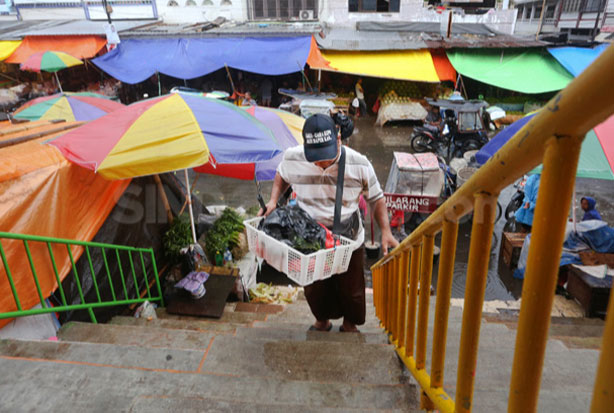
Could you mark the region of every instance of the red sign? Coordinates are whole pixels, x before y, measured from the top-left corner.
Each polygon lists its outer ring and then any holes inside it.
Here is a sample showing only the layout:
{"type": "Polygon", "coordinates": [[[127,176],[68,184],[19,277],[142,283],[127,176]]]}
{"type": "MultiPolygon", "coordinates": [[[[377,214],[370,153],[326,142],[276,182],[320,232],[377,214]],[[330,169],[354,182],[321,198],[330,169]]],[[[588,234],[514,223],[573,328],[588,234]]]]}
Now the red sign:
{"type": "Polygon", "coordinates": [[[437,208],[437,203],[438,199],[437,197],[397,194],[385,193],[387,210],[391,210],[408,212],[431,213],[437,208]]]}

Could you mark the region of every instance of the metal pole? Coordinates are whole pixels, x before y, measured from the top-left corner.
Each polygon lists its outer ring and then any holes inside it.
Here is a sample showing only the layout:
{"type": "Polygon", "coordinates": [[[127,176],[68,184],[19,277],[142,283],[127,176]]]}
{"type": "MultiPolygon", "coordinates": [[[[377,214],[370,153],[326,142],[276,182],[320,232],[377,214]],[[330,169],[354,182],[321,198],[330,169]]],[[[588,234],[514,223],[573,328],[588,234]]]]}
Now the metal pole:
{"type": "Polygon", "coordinates": [[[455,401],[455,412],[460,413],[471,412],[472,406],[473,390],[477,360],[482,311],[488,268],[497,197],[496,195],[481,193],[476,195],[474,203],[474,214],[472,228],[467,274],[458,365],[457,381],[455,401]]]}
{"type": "Polygon", "coordinates": [[[400,284],[400,309],[398,325],[398,346],[403,349],[405,345],[405,323],[407,312],[407,298],[408,284],[409,262],[409,250],[405,250],[401,256],[400,261],[400,266],[399,270],[401,279],[400,284]]]}
{"type": "Polygon", "coordinates": [[[570,206],[582,137],[558,136],[548,141],[544,158],[544,166],[539,188],[536,208],[533,222],[532,235],[522,292],[522,302],[520,311],[509,397],[508,412],[536,412],[544,357],[550,322],[550,317],[564,239],[566,223],[570,206]]]}
{"type": "Polygon", "coordinates": [[[601,347],[601,351],[593,394],[593,398],[591,406],[591,413],[605,413],[610,412],[614,403],[614,309],[614,298],[610,292],[610,297],[601,347]]]}
{"type": "Polygon", "coordinates": [[[438,272],[437,292],[435,318],[433,332],[433,342],[431,362],[431,387],[440,389],[443,385],[447,330],[454,266],[458,228],[458,223],[446,220],[443,225],[443,235],[442,233],[440,260],[438,272]]]}
{"type": "MultiPolygon", "coordinates": [[[[416,347],[416,367],[419,371],[425,369],[426,361],[426,353],[428,326],[428,316],[431,286],[431,282],[433,262],[434,236],[430,235],[424,235],[423,240],[420,276],[419,303],[418,312],[418,321],[416,347]]],[[[422,409],[432,410],[434,406],[423,391],[420,404],[422,409]]]]}
{"type": "Polygon", "coordinates": [[[417,288],[419,280],[420,262],[420,257],[421,245],[415,245],[411,247],[410,276],[408,291],[408,307],[405,334],[405,340],[405,354],[409,357],[414,357],[415,330],[416,313],[417,293],[417,288]]]}
{"type": "Polygon", "coordinates": [[[54,72],[55,78],[57,82],[58,86],[60,90],[60,93],[63,93],[62,87],[58,77],[57,72],[54,72]]]}
{"type": "Polygon", "coordinates": [[[193,237],[193,241],[196,245],[197,241],[195,227],[193,213],[192,203],[191,196],[191,192],[187,169],[184,169],[184,174],[185,178],[187,195],[187,199],[189,210],[190,219],[192,236],[193,237]]]}

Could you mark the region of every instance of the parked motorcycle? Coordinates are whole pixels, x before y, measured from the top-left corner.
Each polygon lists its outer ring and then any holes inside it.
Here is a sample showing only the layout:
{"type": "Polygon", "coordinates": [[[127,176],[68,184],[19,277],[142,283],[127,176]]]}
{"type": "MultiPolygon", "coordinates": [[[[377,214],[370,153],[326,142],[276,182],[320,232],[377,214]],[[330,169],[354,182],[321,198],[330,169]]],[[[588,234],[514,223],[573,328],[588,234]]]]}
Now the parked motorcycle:
{"type": "Polygon", "coordinates": [[[488,104],[481,100],[470,101],[434,100],[426,99],[430,105],[443,109],[444,117],[444,127],[442,131],[427,126],[415,127],[411,139],[412,149],[416,152],[434,152],[444,156],[449,160],[454,157],[461,157],[464,152],[478,149],[488,142],[487,128],[484,124],[483,108],[488,104]]]}

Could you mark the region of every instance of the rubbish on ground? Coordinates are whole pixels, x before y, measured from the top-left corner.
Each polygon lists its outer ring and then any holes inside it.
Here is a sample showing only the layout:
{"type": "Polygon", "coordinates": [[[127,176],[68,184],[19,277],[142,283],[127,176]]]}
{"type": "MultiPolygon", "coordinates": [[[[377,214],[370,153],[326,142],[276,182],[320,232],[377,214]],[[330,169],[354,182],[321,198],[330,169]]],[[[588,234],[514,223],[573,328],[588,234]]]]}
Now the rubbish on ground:
{"type": "Polygon", "coordinates": [[[283,304],[292,303],[296,298],[298,294],[299,288],[290,286],[274,286],[271,284],[259,283],[253,288],[249,289],[250,302],[254,303],[275,304],[283,304]]]}
{"type": "Polygon", "coordinates": [[[156,309],[156,305],[148,301],[144,301],[136,310],[134,316],[136,318],[144,318],[148,320],[157,319],[157,315],[155,309],[156,309]]]}

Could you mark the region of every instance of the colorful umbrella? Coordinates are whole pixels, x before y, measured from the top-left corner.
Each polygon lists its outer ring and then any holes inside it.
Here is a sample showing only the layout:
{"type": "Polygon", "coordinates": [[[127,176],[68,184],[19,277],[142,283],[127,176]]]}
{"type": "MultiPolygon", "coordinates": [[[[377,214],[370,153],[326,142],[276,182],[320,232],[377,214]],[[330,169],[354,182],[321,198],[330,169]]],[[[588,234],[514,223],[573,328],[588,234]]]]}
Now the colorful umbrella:
{"type": "MultiPolygon", "coordinates": [[[[302,127],[304,123],[304,119],[291,113],[279,110],[253,106],[245,109],[246,112],[270,128],[281,148],[285,150],[289,148],[303,143],[302,132],[302,127]]],[[[211,162],[193,169],[198,172],[239,179],[250,180],[255,179],[259,181],[268,180],[273,180],[277,168],[284,155],[280,153],[272,159],[260,162],[256,162],[237,164],[225,164],[216,159],[210,159],[211,162]]]]}
{"type": "Polygon", "coordinates": [[[20,65],[20,69],[37,72],[44,71],[49,72],[53,72],[56,78],[61,92],[62,90],[57,74],[57,71],[82,64],[82,61],[64,52],[52,51],[46,51],[33,54],[20,65]]]}
{"type": "MultiPolygon", "coordinates": [[[[614,180],[614,115],[587,133],[582,145],[576,177],[589,178],[607,180],[614,180]]],[[[530,114],[508,126],[500,132],[476,154],[476,160],[479,164],[483,164],[536,114],[530,114]]],[[[532,171],[534,173],[541,172],[541,166],[532,171]]]]}
{"type": "MultiPolygon", "coordinates": [[[[108,114],[49,142],[58,148],[67,159],[81,166],[93,170],[110,179],[128,178],[185,169],[187,190],[190,194],[187,169],[207,163],[212,155],[219,163],[245,163],[268,160],[281,153],[280,147],[270,130],[254,117],[237,107],[223,101],[175,93],[135,103],[108,114]]],[[[190,196],[188,196],[193,237],[196,242],[190,196]]]]}
{"type": "Polygon", "coordinates": [[[70,161],[95,171],[109,179],[121,179],[167,172],[199,166],[208,162],[211,155],[219,163],[244,163],[268,160],[280,153],[281,149],[272,132],[258,120],[236,106],[223,101],[182,94],[170,94],[146,100],[121,108],[51,141],[70,161]]]}
{"type": "Polygon", "coordinates": [[[23,119],[32,121],[37,120],[47,120],[62,119],[66,121],[88,121],[96,119],[118,109],[124,107],[124,105],[99,94],[86,92],[74,93],[67,92],[38,98],[31,100],[19,108],[13,113],[13,117],[17,119],[23,119]]]}

